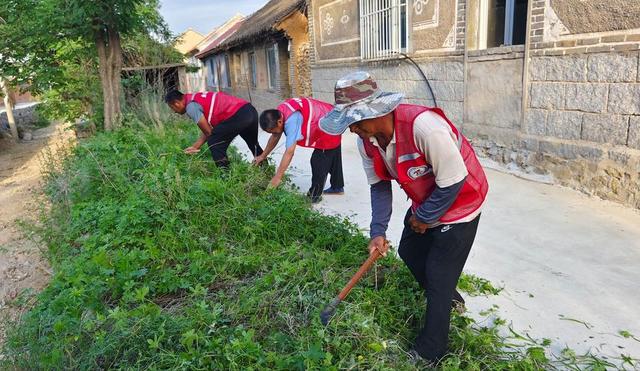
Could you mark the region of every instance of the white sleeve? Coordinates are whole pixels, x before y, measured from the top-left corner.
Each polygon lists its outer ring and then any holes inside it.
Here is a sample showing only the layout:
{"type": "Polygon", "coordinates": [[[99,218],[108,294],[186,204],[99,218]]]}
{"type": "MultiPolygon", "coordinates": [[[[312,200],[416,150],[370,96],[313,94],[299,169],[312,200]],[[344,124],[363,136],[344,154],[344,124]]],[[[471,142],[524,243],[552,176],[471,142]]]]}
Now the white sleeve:
{"type": "Polygon", "coordinates": [[[461,181],[469,174],[459,149],[456,139],[447,122],[437,114],[433,112],[425,112],[417,117],[414,123],[414,138],[416,145],[421,152],[425,154],[427,161],[432,167],[433,172],[436,178],[436,184],[441,188],[448,187],[461,181]]]}
{"type": "Polygon", "coordinates": [[[381,181],[375,172],[373,159],[369,158],[366,153],[362,139],[358,137],[357,140],[358,149],[361,156],[364,170],[367,177],[368,183],[371,185],[375,184],[381,181]]]}

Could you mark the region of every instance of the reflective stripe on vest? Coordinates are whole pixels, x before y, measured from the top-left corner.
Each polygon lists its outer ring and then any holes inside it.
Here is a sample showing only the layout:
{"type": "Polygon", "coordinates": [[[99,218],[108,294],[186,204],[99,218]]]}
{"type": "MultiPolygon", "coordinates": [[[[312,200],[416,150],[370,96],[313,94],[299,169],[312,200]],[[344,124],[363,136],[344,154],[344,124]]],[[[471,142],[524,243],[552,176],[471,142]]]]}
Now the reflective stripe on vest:
{"type": "Polygon", "coordinates": [[[331,104],[311,98],[292,98],[280,104],[277,108],[281,113],[285,123],[294,112],[300,112],[303,118],[301,128],[302,139],[296,142],[300,146],[326,150],[335,148],[339,146],[341,142],[341,136],[335,136],[324,133],[319,127],[319,120],[334,107],[331,104]]]}
{"type": "Polygon", "coordinates": [[[396,164],[397,178],[393,178],[389,172],[378,148],[368,141],[363,141],[366,155],[374,160],[374,169],[379,178],[385,180],[395,179],[413,202],[413,211],[428,198],[436,187],[435,176],[425,157],[416,146],[413,135],[413,128],[415,117],[424,112],[430,110],[442,117],[447,123],[457,138],[457,144],[468,172],[465,182],[455,201],[439,221],[443,223],[451,222],[461,219],[477,210],[482,205],[488,190],[488,184],[483,170],[470,144],[466,139],[448,119],[441,110],[412,105],[402,104],[394,112],[394,130],[396,138],[396,164]]]}
{"type": "Polygon", "coordinates": [[[214,127],[221,122],[226,120],[233,116],[239,109],[249,103],[243,99],[220,92],[200,92],[184,94],[184,102],[187,104],[191,102],[196,102],[202,107],[203,115],[211,127],[214,127]]]}

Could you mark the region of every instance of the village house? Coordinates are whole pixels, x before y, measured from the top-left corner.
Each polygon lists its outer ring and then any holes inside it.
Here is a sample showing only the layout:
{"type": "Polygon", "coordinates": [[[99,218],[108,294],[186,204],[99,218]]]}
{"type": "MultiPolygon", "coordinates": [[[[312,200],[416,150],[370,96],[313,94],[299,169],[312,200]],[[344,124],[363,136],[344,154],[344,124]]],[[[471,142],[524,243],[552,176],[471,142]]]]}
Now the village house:
{"type": "Polygon", "coordinates": [[[207,58],[208,51],[216,47],[234,33],[241,25],[244,18],[241,14],[237,14],[201,38],[199,42],[193,44],[188,48],[181,52],[185,57],[184,61],[187,65],[187,91],[195,91],[216,90],[220,80],[219,75],[208,72],[211,71],[219,71],[214,66],[215,58],[207,58]]]}
{"type": "Polygon", "coordinates": [[[312,46],[311,57],[312,94],[317,98],[331,102],[336,78],[355,69],[366,69],[376,77],[382,89],[406,93],[407,102],[440,106],[474,143],[479,152],[516,170],[552,175],[557,182],[597,196],[640,207],[640,84],[638,68],[640,33],[640,1],[618,0],[309,0],[308,5],[309,31],[312,46]],[[417,63],[432,87],[433,96],[426,82],[411,60],[417,63]]]}
{"type": "Polygon", "coordinates": [[[207,90],[220,90],[249,100],[259,111],[277,106],[281,101],[295,95],[311,95],[309,52],[308,21],[306,14],[306,0],[272,0],[244,20],[242,26],[225,40],[217,45],[208,47],[196,56],[205,62],[210,61],[207,76],[213,83],[207,90]]]}

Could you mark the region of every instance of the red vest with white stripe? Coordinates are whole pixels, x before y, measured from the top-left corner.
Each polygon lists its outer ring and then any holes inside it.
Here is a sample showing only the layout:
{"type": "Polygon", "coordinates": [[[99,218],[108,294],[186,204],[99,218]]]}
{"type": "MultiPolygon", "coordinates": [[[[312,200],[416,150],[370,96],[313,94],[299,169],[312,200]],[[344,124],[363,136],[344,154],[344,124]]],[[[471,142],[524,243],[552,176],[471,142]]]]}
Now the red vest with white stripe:
{"type": "MultiPolygon", "coordinates": [[[[447,118],[441,109],[414,105],[400,104],[394,112],[394,126],[396,142],[396,168],[398,176],[396,180],[408,196],[413,202],[413,210],[423,203],[432,193],[436,187],[435,176],[423,153],[416,146],[413,133],[414,121],[417,116],[426,111],[432,111],[445,119],[458,140],[458,146],[468,172],[465,182],[454,203],[440,219],[440,223],[451,223],[466,217],[479,209],[485,199],[488,189],[488,183],[482,167],[471,145],[468,141],[447,118]]],[[[364,146],[367,156],[373,159],[375,171],[379,178],[385,180],[394,179],[390,174],[378,149],[370,141],[364,140],[364,146]]]]}
{"type": "Polygon", "coordinates": [[[297,142],[298,145],[311,148],[325,150],[333,149],[337,147],[341,144],[341,136],[330,135],[322,131],[319,127],[319,120],[334,108],[331,104],[318,100],[310,98],[294,98],[285,101],[276,108],[282,113],[284,123],[294,112],[300,112],[303,117],[302,130],[302,139],[297,142]]]}
{"type": "Polygon", "coordinates": [[[221,92],[200,92],[184,94],[183,100],[186,107],[191,102],[195,102],[201,105],[203,108],[204,115],[208,123],[213,127],[233,116],[240,108],[249,103],[243,99],[221,92]]]}

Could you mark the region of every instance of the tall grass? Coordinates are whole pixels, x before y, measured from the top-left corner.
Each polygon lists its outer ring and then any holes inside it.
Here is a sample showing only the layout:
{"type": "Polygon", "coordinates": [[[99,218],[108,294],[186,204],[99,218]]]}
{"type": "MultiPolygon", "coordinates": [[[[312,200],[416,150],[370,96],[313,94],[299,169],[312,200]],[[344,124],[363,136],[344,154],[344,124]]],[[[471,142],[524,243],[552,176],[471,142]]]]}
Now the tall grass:
{"type": "MultiPolygon", "coordinates": [[[[405,267],[395,258],[385,258],[340,307],[336,316],[326,328],[321,325],[317,315],[366,256],[366,238],[348,221],[314,212],[303,197],[286,190],[265,190],[272,172],[254,168],[234,154],[230,172],[222,174],[206,156],[185,156],[181,149],[189,145],[193,126],[153,114],[129,117],[130,123],[118,132],[100,134],[72,149],[62,161],[49,162],[46,192],[52,205],[43,216],[40,237],[46,243],[55,273],[50,285],[38,296],[37,303],[9,335],[0,368],[33,369],[283,369],[392,369],[407,370],[426,365],[414,365],[405,353],[420,324],[424,308],[422,294],[405,267]]],[[[501,335],[502,320],[480,326],[468,317],[453,314],[450,355],[439,366],[444,369],[549,369],[568,365],[601,368],[609,365],[598,358],[566,358],[551,361],[543,348],[548,344],[529,339],[515,344],[501,335]]],[[[466,291],[493,291],[486,281],[464,277],[466,291]]]]}

